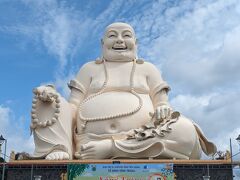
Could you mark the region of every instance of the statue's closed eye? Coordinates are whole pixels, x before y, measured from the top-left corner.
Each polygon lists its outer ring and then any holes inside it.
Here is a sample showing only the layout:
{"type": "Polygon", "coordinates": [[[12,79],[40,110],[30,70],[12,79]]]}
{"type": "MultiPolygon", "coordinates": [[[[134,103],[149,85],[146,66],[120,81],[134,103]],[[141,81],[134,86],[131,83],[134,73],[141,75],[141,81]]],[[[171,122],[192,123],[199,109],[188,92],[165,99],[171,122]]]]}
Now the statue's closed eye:
{"type": "Polygon", "coordinates": [[[112,34],[107,37],[111,38],[116,37],[116,35],[112,34]]]}

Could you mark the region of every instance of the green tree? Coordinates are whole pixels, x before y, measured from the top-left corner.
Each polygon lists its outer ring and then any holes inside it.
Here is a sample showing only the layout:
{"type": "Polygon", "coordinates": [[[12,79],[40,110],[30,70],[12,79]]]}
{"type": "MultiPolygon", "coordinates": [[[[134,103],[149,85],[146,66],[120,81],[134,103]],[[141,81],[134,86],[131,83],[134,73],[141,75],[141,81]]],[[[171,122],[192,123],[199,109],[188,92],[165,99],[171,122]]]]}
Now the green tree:
{"type": "Polygon", "coordinates": [[[68,180],[73,180],[73,178],[74,178],[81,175],[85,170],[85,169],[89,168],[89,164],[69,164],[68,167],[68,180]]]}

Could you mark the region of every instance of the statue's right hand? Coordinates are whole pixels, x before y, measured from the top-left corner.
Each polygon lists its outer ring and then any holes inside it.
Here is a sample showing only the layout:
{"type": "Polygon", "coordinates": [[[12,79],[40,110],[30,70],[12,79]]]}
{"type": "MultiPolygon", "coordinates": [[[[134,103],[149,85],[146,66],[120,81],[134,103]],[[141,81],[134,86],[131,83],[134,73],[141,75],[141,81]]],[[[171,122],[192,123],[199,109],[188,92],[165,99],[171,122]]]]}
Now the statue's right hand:
{"type": "Polygon", "coordinates": [[[65,152],[59,152],[61,151],[57,152],[53,152],[47,155],[45,159],[48,160],[69,160],[70,158],[69,154],[65,152]]]}
{"type": "Polygon", "coordinates": [[[51,102],[51,104],[54,100],[58,95],[58,94],[54,86],[52,85],[44,85],[33,89],[33,92],[37,98],[44,102],[51,102]]]}
{"type": "Polygon", "coordinates": [[[155,112],[156,114],[156,119],[158,120],[162,120],[170,117],[171,116],[172,108],[170,106],[166,105],[162,105],[157,107],[155,112]]]}

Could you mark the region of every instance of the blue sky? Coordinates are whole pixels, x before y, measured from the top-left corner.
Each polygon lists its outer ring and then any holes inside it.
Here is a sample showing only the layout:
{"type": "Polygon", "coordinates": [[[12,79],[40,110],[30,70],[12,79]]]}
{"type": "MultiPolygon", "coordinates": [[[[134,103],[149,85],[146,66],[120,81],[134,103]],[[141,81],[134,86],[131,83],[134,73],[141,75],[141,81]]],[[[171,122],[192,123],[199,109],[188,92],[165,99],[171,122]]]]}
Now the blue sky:
{"type": "MultiPolygon", "coordinates": [[[[129,23],[135,28],[138,41],[139,56],[155,64],[161,72],[164,78],[170,85],[172,89],[169,95],[172,106],[179,111],[199,124],[210,139],[215,142],[220,150],[229,149],[229,138],[235,139],[240,133],[239,109],[240,103],[240,2],[236,0],[187,0],[183,1],[177,0],[161,0],[157,1],[141,0],[117,0],[109,1],[85,0],[77,1],[43,0],[39,1],[29,0],[0,0],[0,79],[1,83],[0,104],[0,133],[8,139],[8,150],[32,152],[34,147],[33,142],[29,129],[32,94],[32,89],[42,84],[54,83],[64,97],[68,97],[69,93],[67,82],[75,76],[81,65],[100,56],[101,52],[100,40],[107,25],[113,22],[120,21],[129,23]]],[[[238,151],[238,144],[233,140],[234,153],[238,151]]]]}

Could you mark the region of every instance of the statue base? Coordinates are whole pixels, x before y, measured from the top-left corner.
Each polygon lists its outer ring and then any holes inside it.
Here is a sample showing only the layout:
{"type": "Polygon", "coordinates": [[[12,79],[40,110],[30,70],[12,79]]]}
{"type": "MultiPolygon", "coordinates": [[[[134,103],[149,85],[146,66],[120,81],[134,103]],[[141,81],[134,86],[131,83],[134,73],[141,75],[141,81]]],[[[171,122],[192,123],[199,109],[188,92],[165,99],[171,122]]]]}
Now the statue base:
{"type": "MultiPolygon", "coordinates": [[[[60,161],[33,160],[6,162],[5,179],[10,180],[20,180],[24,179],[39,180],[54,180],[58,179],[65,180],[91,179],[106,180],[112,179],[116,180],[134,179],[157,179],[163,177],[167,177],[167,179],[182,179],[186,180],[199,179],[203,179],[203,176],[210,176],[211,180],[228,179],[232,179],[232,165],[230,161],[224,160],[128,160],[82,160],[60,161]]],[[[3,164],[0,164],[0,177],[2,174],[3,164]]]]}

